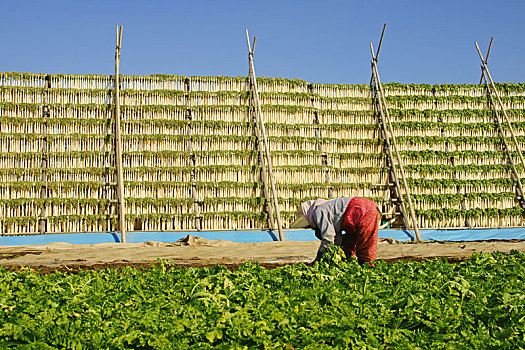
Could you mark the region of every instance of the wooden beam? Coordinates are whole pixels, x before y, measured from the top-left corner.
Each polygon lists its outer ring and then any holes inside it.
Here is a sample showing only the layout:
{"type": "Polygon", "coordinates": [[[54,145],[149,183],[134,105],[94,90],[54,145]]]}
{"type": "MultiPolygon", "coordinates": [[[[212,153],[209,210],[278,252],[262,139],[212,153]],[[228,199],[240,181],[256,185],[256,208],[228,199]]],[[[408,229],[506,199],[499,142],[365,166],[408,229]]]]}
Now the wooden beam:
{"type": "MultiPolygon", "coordinates": [[[[377,63],[384,36],[387,24],[385,21],[383,28],[379,43],[378,47],[377,52],[375,55],[373,54],[374,59],[376,62],[377,63]]],[[[369,86],[370,85],[372,85],[373,81],[373,75],[370,80],[369,86]]],[[[370,45],[372,45],[371,43],[370,45]]]]}
{"type": "MultiPolygon", "coordinates": [[[[489,91],[488,96],[491,101],[495,114],[495,118],[498,125],[498,129],[503,141],[505,151],[512,168],[512,171],[516,179],[518,189],[520,193],[520,202],[525,202],[524,192],[521,180],[514,163],[514,160],[512,156],[507,142],[505,136],[500,117],[499,116],[494,99],[491,93],[489,91]]],[[[482,71],[485,81],[487,89],[490,89],[488,82],[486,78],[486,71],[482,71]]],[[[518,152],[521,153],[521,152],[518,148],[518,152]]]]}
{"type": "MultiPolygon", "coordinates": [[[[270,184],[273,197],[273,202],[279,234],[279,240],[284,241],[284,235],[282,229],[282,224],[277,194],[273,177],[273,170],[268,141],[264,121],[262,117],[262,112],[259,100],[259,98],[256,77],[253,59],[253,50],[250,45],[248,30],[246,28],[246,34],[249,52],[249,60],[252,91],[255,104],[256,122],[256,129],[259,128],[262,138],[264,147],[264,155],[266,158],[268,179],[270,180],[270,184]]],[[[262,163],[264,163],[264,157],[262,157],[262,163]]]]}
{"type": "Polygon", "coordinates": [[[384,23],[384,25],[380,39],[377,51],[375,57],[376,63],[378,60],[378,59],[384,36],[387,24],[388,23],[384,23]]]}
{"type": "Polygon", "coordinates": [[[126,243],[126,221],[125,216],[126,212],[124,200],[122,153],[121,126],[120,125],[120,88],[119,71],[122,35],[122,30],[123,26],[117,26],[116,39],[115,66],[115,84],[114,88],[115,94],[115,110],[114,114],[115,124],[115,144],[117,179],[116,178],[117,185],[119,229],[121,233],[121,242],[126,243]]]}
{"type": "MultiPolygon", "coordinates": [[[[491,38],[488,49],[486,56],[484,61],[485,65],[487,64],[491,49],[491,48],[493,41],[494,38],[492,36],[491,38]]],[[[482,73],[480,79],[480,83],[478,84],[482,84],[483,83],[484,73],[484,69],[482,65],[482,73]]]]}
{"type": "MultiPolygon", "coordinates": [[[[389,134],[392,138],[391,143],[394,151],[401,176],[405,192],[414,229],[417,241],[421,241],[421,239],[413,206],[410,191],[408,187],[402,161],[398,150],[397,143],[395,139],[393,129],[390,118],[379,75],[377,65],[377,59],[374,53],[372,42],[370,46],[372,58],[372,78],[374,82],[377,100],[380,108],[381,117],[383,128],[383,132],[386,140],[390,139],[389,134]]],[[[395,170],[395,168],[391,152],[390,150],[389,155],[391,158],[391,164],[395,170]]],[[[394,170],[395,177],[397,178],[397,175],[394,170]]],[[[399,200],[403,200],[402,195],[399,200]]]]}
{"type": "MultiPolygon", "coordinates": [[[[484,59],[476,41],[475,45],[482,62],[481,66],[482,74],[482,82],[484,79],[487,91],[487,95],[490,100],[494,113],[495,119],[498,125],[498,129],[501,136],[506,154],[511,165],[513,174],[515,177],[517,186],[520,193],[520,203],[525,204],[525,195],[520,177],[515,166],[514,160],[510,152],[510,149],[506,140],[506,136],[504,131],[493,94],[496,95],[498,102],[503,113],[510,131],[518,154],[525,170],[525,164],[521,149],[513,131],[512,126],[508,117],[504,106],[500,98],[487,66],[488,55],[490,52],[490,45],[487,55],[484,59]]],[[[492,45],[492,38],[491,43],[492,45]]]]}
{"type": "MultiPolygon", "coordinates": [[[[45,120],[44,125],[44,132],[45,138],[43,139],[42,156],[41,168],[42,166],[41,180],[44,184],[40,191],[40,198],[43,200],[47,199],[48,195],[48,189],[47,184],[48,180],[47,169],[49,165],[49,145],[47,135],[48,137],[48,124],[47,120],[50,116],[50,109],[48,105],[48,91],[51,87],[51,76],[46,74],[45,83],[45,90],[43,96],[44,101],[43,102],[42,116],[45,120]]],[[[47,208],[45,202],[42,206],[39,217],[39,232],[43,234],[48,233],[48,227],[47,208]]]]}
{"type": "MultiPolygon", "coordinates": [[[[260,129],[258,125],[258,119],[256,109],[256,103],[254,98],[252,98],[254,110],[252,116],[252,122],[255,122],[255,130],[257,145],[259,164],[261,166],[261,170],[260,174],[263,185],[263,194],[265,198],[266,202],[265,204],[268,215],[268,221],[270,230],[272,231],[276,229],[276,224],[273,216],[272,201],[270,196],[270,192],[268,184],[268,174],[266,166],[263,141],[260,129]]],[[[247,42],[248,46],[249,56],[253,54],[253,50],[251,46],[250,47],[250,42],[247,29],[246,30],[246,34],[247,42]]],[[[252,80],[252,67],[249,63],[249,68],[250,90],[253,91],[252,80]]],[[[255,37],[254,39],[254,45],[255,43],[255,37]]]]}
{"type": "Polygon", "coordinates": [[[523,169],[525,169],[525,160],[522,153],[521,149],[517,140],[511,124],[507,114],[505,106],[503,104],[490,73],[487,65],[482,55],[477,42],[474,42],[482,62],[482,66],[484,67],[484,72],[483,70],[485,80],[488,76],[488,81],[490,81],[490,85],[492,88],[493,93],[496,97],[498,103],[504,116],[515,146],[519,156],[523,169]]]}

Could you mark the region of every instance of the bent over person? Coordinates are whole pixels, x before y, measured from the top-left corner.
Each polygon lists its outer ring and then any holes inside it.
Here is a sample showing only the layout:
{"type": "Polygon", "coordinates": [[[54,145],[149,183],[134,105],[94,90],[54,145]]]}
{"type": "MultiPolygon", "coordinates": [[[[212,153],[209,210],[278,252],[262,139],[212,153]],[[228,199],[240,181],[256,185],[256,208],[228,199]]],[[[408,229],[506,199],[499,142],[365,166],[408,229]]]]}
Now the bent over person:
{"type": "Polygon", "coordinates": [[[316,237],[322,241],[315,260],[319,260],[326,248],[331,245],[336,244],[342,247],[347,256],[357,257],[359,264],[372,261],[376,259],[379,223],[381,215],[376,204],[369,199],[357,197],[343,197],[330,200],[320,199],[307,201],[301,204],[297,212],[297,218],[290,226],[295,228],[304,227],[312,227],[315,231],[316,237]]]}

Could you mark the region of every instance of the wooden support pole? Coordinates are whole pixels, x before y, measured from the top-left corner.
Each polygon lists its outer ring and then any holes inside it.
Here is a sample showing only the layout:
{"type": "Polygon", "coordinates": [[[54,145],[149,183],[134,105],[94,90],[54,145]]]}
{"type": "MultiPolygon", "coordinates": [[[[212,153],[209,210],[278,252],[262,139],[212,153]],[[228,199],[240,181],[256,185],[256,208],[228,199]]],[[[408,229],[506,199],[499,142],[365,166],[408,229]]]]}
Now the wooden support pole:
{"type": "MultiPolygon", "coordinates": [[[[491,49],[491,48],[493,41],[494,38],[492,36],[491,38],[488,49],[486,56],[484,61],[485,65],[487,64],[491,49]]],[[[480,79],[480,83],[478,84],[482,84],[483,82],[484,74],[484,68],[482,65],[481,71],[482,69],[482,73],[480,79]]]]}
{"type": "MultiPolygon", "coordinates": [[[[375,57],[376,64],[377,63],[379,56],[380,51],[382,44],[382,43],[384,36],[387,24],[388,23],[384,23],[384,24],[378,47],[377,51],[374,57],[375,57]]],[[[370,80],[369,86],[370,85],[372,85],[373,81],[373,75],[370,80]]]]}
{"type": "MultiPolygon", "coordinates": [[[[391,175],[393,178],[394,186],[394,190],[399,201],[398,201],[402,216],[403,222],[406,228],[409,228],[408,216],[406,210],[405,204],[402,198],[402,193],[399,184],[399,179],[397,173],[397,168],[393,160],[392,147],[390,141],[390,139],[387,135],[387,128],[384,114],[383,109],[378,98],[376,89],[373,89],[373,96],[371,97],[376,97],[376,104],[374,104],[375,107],[380,114],[380,119],[382,126],[382,130],[385,146],[388,156],[388,164],[391,169],[391,175]]],[[[375,83],[375,78],[373,74],[372,78],[375,83]]]]}
{"type": "MultiPolygon", "coordinates": [[[[445,133],[444,123],[442,118],[440,115],[437,120],[438,124],[441,125],[440,135],[443,139],[446,136],[445,133]]],[[[436,98],[436,90],[434,87],[432,90],[432,94],[434,98],[434,106],[433,110],[438,112],[438,101],[436,98]]],[[[461,210],[466,211],[466,200],[463,196],[463,198],[460,202],[461,210]]],[[[469,218],[465,216],[464,221],[465,227],[471,228],[471,223],[469,218]]],[[[456,165],[455,158],[453,155],[449,159],[449,164],[453,167],[456,165]]],[[[462,195],[461,186],[456,185],[456,192],[458,195],[462,195]]],[[[447,140],[445,143],[445,152],[449,152],[449,143],[447,140]]],[[[458,180],[457,172],[451,174],[453,180],[458,180]]]]}
{"type": "MultiPolygon", "coordinates": [[[[48,196],[48,188],[47,184],[48,178],[47,173],[47,169],[49,165],[49,145],[47,136],[48,132],[48,125],[47,120],[50,116],[50,110],[48,104],[48,97],[49,91],[47,90],[51,88],[51,76],[46,74],[45,82],[45,86],[42,116],[45,120],[44,125],[44,130],[45,138],[43,139],[41,168],[42,166],[41,180],[44,184],[41,189],[40,193],[40,197],[42,200],[46,200],[48,196]]],[[[48,228],[47,209],[45,202],[42,206],[39,217],[39,225],[38,229],[39,233],[44,234],[48,232],[48,228]]]]}
{"type": "Polygon", "coordinates": [[[120,123],[120,92],[119,69],[121,48],[122,30],[123,26],[117,26],[116,39],[115,66],[115,84],[114,88],[115,94],[115,111],[114,115],[115,121],[115,146],[117,179],[116,180],[117,184],[119,229],[121,233],[121,242],[126,243],[126,227],[124,195],[123,179],[122,150],[121,130],[120,123]]]}
{"type": "Polygon", "coordinates": [[[193,118],[192,113],[190,99],[191,83],[189,77],[186,77],[184,84],[185,88],[185,98],[186,114],[185,118],[188,123],[186,127],[186,133],[189,137],[188,145],[186,150],[190,155],[190,161],[191,171],[190,175],[191,189],[191,195],[194,202],[193,206],[194,214],[194,228],[198,231],[202,231],[202,219],[200,207],[200,202],[198,201],[196,181],[196,173],[195,169],[196,163],[195,155],[193,147],[193,128],[191,122],[193,118]]]}
{"type": "MultiPolygon", "coordinates": [[[[511,124],[507,114],[506,109],[502,102],[493,80],[488,69],[488,67],[484,59],[476,41],[475,45],[479,55],[482,62],[484,78],[486,82],[490,81],[490,87],[492,87],[492,92],[496,97],[504,116],[512,138],[520,159],[522,166],[525,171],[525,161],[520,147],[518,142],[516,138],[511,124]]],[[[494,104],[494,110],[496,110],[496,106],[494,104]]]]}
{"type": "MultiPolygon", "coordinates": [[[[273,173],[272,164],[264,121],[262,117],[262,112],[259,100],[256,77],[253,60],[254,54],[254,50],[250,46],[248,30],[246,28],[246,35],[249,52],[250,75],[253,98],[255,103],[256,123],[256,129],[260,129],[260,135],[262,138],[264,145],[264,153],[267,163],[267,172],[270,182],[273,199],[274,208],[276,216],[277,226],[279,233],[279,239],[283,242],[284,237],[277,194],[273,177],[273,173]]],[[[264,156],[263,158],[262,165],[264,162],[264,156]]],[[[254,43],[255,45],[255,38],[254,43]]]]}
{"type": "MultiPolygon", "coordinates": [[[[263,139],[262,139],[257,117],[256,110],[255,102],[252,103],[254,108],[252,116],[252,121],[256,123],[255,131],[258,153],[259,165],[261,166],[261,170],[260,174],[263,185],[263,194],[266,200],[266,207],[268,214],[268,219],[270,230],[273,231],[276,229],[276,224],[273,215],[272,200],[270,196],[270,192],[268,184],[268,173],[266,167],[263,139]]],[[[251,65],[249,70],[250,82],[250,88],[253,92],[253,89],[251,79],[251,65]]]]}
{"type": "MultiPolygon", "coordinates": [[[[313,95],[313,84],[308,84],[307,89],[308,87],[308,93],[312,94],[310,99],[311,103],[310,106],[314,112],[313,124],[315,129],[315,138],[319,140],[322,136],[321,128],[319,126],[320,123],[319,118],[318,111],[315,105],[315,99],[313,95]]],[[[322,163],[320,164],[324,167],[327,167],[325,173],[325,183],[329,185],[331,184],[332,180],[330,175],[330,171],[328,167],[328,155],[324,151],[323,146],[321,142],[317,142],[317,150],[321,155],[322,163]]],[[[332,186],[328,186],[328,198],[333,198],[333,191],[332,186]]]]}
{"type": "Polygon", "coordinates": [[[386,28],[387,23],[384,23],[383,29],[382,32],[379,43],[376,54],[375,53],[375,57],[376,63],[377,63],[380,51],[386,28]]]}
{"type": "MultiPolygon", "coordinates": [[[[515,166],[514,161],[512,156],[507,142],[505,136],[500,117],[496,108],[494,99],[491,93],[489,91],[488,95],[491,101],[495,114],[495,118],[498,125],[498,129],[503,141],[505,151],[512,168],[512,172],[515,177],[518,189],[520,193],[520,202],[525,204],[525,199],[523,187],[519,174],[515,166]]],[[[486,75],[487,71],[482,70],[483,75],[487,89],[490,89],[486,75]]],[[[521,152],[518,148],[518,153],[522,153],[521,152]]]]}
{"type": "MultiPolygon", "coordinates": [[[[398,150],[397,143],[395,139],[393,129],[390,118],[379,75],[377,65],[377,60],[373,48],[372,43],[370,43],[370,47],[372,56],[372,77],[374,81],[376,95],[380,110],[385,140],[392,138],[392,144],[403,183],[404,188],[414,229],[417,241],[421,241],[419,230],[415,213],[412,202],[410,191],[408,187],[402,161],[398,150]],[[388,130],[386,127],[388,124],[388,130]],[[386,120],[386,126],[385,123],[385,118],[386,120]]],[[[394,166],[393,159],[391,157],[393,170],[394,166]]],[[[402,198],[400,195],[400,199],[402,202],[402,198]]],[[[391,152],[388,153],[391,156],[391,152]]]]}
{"type": "MultiPolygon", "coordinates": [[[[263,139],[262,139],[257,116],[255,99],[252,97],[252,103],[254,108],[252,114],[252,122],[255,122],[255,130],[258,154],[259,164],[261,168],[260,174],[263,185],[263,194],[265,198],[266,202],[265,204],[268,215],[268,221],[270,230],[273,231],[276,229],[276,224],[273,215],[272,200],[270,196],[270,192],[268,184],[268,173],[266,167],[264,148],[263,139]]],[[[253,65],[249,64],[249,68],[250,90],[254,92],[252,77],[252,66],[253,65]]],[[[247,35],[248,42],[249,54],[254,52],[256,40],[255,36],[252,47],[250,49],[250,43],[247,35]]]]}

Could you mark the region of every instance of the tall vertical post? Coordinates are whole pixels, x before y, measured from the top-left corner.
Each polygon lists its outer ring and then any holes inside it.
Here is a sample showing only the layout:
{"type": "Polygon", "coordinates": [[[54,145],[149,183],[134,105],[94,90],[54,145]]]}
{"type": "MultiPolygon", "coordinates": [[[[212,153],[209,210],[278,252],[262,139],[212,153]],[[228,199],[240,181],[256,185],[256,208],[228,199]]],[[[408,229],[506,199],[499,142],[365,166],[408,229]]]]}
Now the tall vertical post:
{"type": "Polygon", "coordinates": [[[518,194],[518,199],[521,207],[525,207],[525,196],[523,186],[508,144],[506,138],[505,130],[504,130],[494,97],[495,95],[505,118],[517,152],[520,158],[522,166],[525,170],[525,161],[524,161],[521,148],[514,134],[512,126],[508,117],[504,106],[500,98],[487,66],[488,59],[493,40],[493,37],[491,39],[486,57],[484,58],[476,41],[475,45],[481,60],[481,73],[482,71],[481,81],[485,83],[488,101],[494,113],[494,119],[498,125],[498,130],[502,139],[504,151],[505,151],[509,162],[512,168],[512,172],[516,181],[516,187],[518,194]]]}
{"type": "MultiPolygon", "coordinates": [[[[255,44],[255,37],[254,40],[253,46],[250,46],[250,41],[247,28],[246,31],[246,36],[248,45],[249,53],[250,77],[251,87],[255,106],[256,120],[256,126],[258,141],[259,142],[261,135],[263,140],[264,150],[261,159],[262,160],[261,165],[264,164],[264,155],[267,162],[268,179],[269,177],[273,198],[273,202],[279,234],[279,238],[282,242],[284,239],[284,235],[282,229],[282,224],[278,200],[274,182],[272,165],[267,137],[259,99],[256,77],[253,60],[255,44]]],[[[260,146],[258,151],[262,151],[260,146]]]]}
{"type": "Polygon", "coordinates": [[[118,210],[118,217],[119,229],[121,233],[121,242],[126,243],[126,227],[125,212],[124,193],[123,180],[122,157],[122,146],[120,120],[120,102],[119,98],[120,90],[119,69],[121,48],[122,30],[123,26],[117,26],[116,37],[115,68],[115,82],[114,86],[115,96],[115,111],[114,115],[115,121],[115,148],[117,180],[118,210]]]}
{"type": "MultiPolygon", "coordinates": [[[[440,132],[440,136],[445,139],[445,131],[443,117],[439,116],[437,121],[440,126],[441,124],[440,132]]],[[[434,99],[433,108],[434,111],[438,111],[438,101],[436,97],[436,89],[432,88],[431,92],[434,99]]],[[[461,210],[466,211],[466,201],[464,195],[460,202],[461,210]]],[[[449,164],[453,167],[455,166],[456,162],[454,155],[449,156],[449,164]]],[[[464,225],[469,228],[471,227],[470,219],[465,215],[464,221],[464,225]]],[[[444,147],[445,152],[449,152],[449,142],[445,140],[444,147]]],[[[462,196],[461,186],[456,185],[456,193],[461,196],[462,196]]],[[[458,180],[457,172],[451,174],[453,180],[458,180]]]]}
{"type": "Polygon", "coordinates": [[[419,230],[415,213],[412,202],[410,191],[407,183],[402,161],[398,149],[396,140],[394,134],[392,125],[380,79],[377,66],[378,57],[382,43],[383,38],[386,27],[385,22],[382,33],[377,52],[375,53],[371,42],[370,45],[372,60],[371,59],[372,72],[373,92],[376,99],[381,121],[383,135],[388,154],[391,171],[397,192],[399,201],[403,216],[406,228],[408,229],[408,220],[405,207],[401,193],[397,172],[396,161],[399,168],[399,172],[402,180],[410,215],[417,241],[421,241],[419,230]],[[392,149],[396,157],[394,159],[392,149]]]}
{"type": "MultiPolygon", "coordinates": [[[[479,55],[482,62],[482,79],[484,79],[489,90],[491,95],[495,96],[510,132],[513,142],[523,167],[525,170],[525,160],[522,153],[521,148],[516,138],[511,124],[502,101],[497,90],[487,65],[487,60],[484,59],[478,45],[475,41],[475,45],[479,55]],[[489,89],[492,88],[492,90],[489,89]]],[[[494,107],[494,111],[498,112],[497,111],[495,103],[493,102],[494,107]]]]}
{"type": "MultiPolygon", "coordinates": [[[[311,83],[307,85],[308,93],[312,94],[310,99],[311,103],[310,105],[314,112],[314,117],[312,121],[315,129],[315,137],[319,140],[322,136],[321,128],[319,126],[320,123],[318,111],[315,105],[315,99],[313,95],[313,84],[311,83]]],[[[321,155],[321,166],[326,167],[325,174],[325,184],[330,185],[331,181],[330,171],[328,168],[328,154],[324,152],[322,143],[318,141],[317,146],[317,150],[321,155]]],[[[328,198],[333,198],[333,188],[329,185],[327,194],[328,198]]]]}
{"type": "Polygon", "coordinates": [[[189,164],[191,167],[190,181],[191,183],[191,195],[194,202],[193,204],[194,216],[194,228],[198,231],[202,231],[203,220],[202,216],[200,212],[200,203],[203,202],[198,200],[196,178],[196,169],[195,171],[196,162],[195,155],[193,147],[193,129],[191,122],[193,118],[192,114],[190,96],[191,86],[190,82],[190,78],[186,77],[184,84],[185,88],[185,101],[186,111],[185,118],[188,123],[186,127],[186,135],[190,136],[188,143],[187,150],[190,155],[189,160],[189,164]]]}
{"type": "Polygon", "coordinates": [[[50,112],[48,104],[47,106],[48,99],[48,95],[49,91],[46,91],[51,88],[51,76],[47,74],[45,80],[44,103],[43,107],[42,116],[45,121],[43,126],[44,128],[43,132],[45,136],[43,140],[42,155],[42,160],[41,165],[42,169],[41,176],[41,180],[44,184],[40,191],[40,197],[43,201],[42,206],[39,217],[39,225],[38,229],[39,233],[44,234],[48,232],[47,208],[45,201],[48,197],[47,176],[47,171],[49,159],[48,158],[49,147],[47,133],[48,135],[48,125],[47,120],[50,116],[50,112]]]}
{"type": "MultiPolygon", "coordinates": [[[[261,168],[260,173],[260,177],[263,184],[263,194],[266,200],[265,205],[267,211],[268,217],[269,228],[272,232],[276,228],[276,224],[274,219],[273,214],[272,204],[270,196],[270,192],[268,184],[268,173],[266,167],[264,152],[264,147],[262,138],[260,130],[258,126],[258,118],[256,110],[256,106],[253,97],[250,106],[253,108],[251,117],[256,126],[255,129],[256,140],[258,152],[258,156],[259,164],[261,168]]],[[[249,68],[250,86],[251,92],[253,89],[251,79],[251,66],[249,68]]]]}
{"type": "MultiPolygon", "coordinates": [[[[516,183],[517,188],[519,192],[519,200],[522,206],[525,206],[524,200],[525,200],[524,192],[522,183],[518,172],[513,159],[509,146],[506,140],[505,134],[498,111],[496,107],[494,99],[489,89],[488,82],[486,78],[486,73],[487,73],[484,69],[482,72],[483,77],[485,80],[487,90],[490,103],[494,111],[494,118],[498,125],[499,133],[502,139],[504,149],[506,153],[509,162],[512,168],[512,172],[515,177],[516,183]]],[[[518,143],[517,147],[518,149],[518,153],[521,154],[521,150],[518,143]]]]}
{"type": "Polygon", "coordinates": [[[491,37],[487,53],[483,62],[485,63],[481,65],[481,71],[482,71],[479,84],[482,84],[484,79],[484,74],[485,70],[484,66],[487,65],[489,56],[490,54],[491,48],[493,41],[493,39],[495,38],[491,37]]]}

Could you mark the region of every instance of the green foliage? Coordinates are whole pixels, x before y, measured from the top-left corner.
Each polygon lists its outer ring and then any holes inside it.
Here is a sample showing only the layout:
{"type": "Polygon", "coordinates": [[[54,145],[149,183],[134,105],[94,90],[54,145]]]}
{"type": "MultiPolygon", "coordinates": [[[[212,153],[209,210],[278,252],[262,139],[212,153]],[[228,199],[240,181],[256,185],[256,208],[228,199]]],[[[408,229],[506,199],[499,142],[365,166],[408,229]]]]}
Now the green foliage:
{"type": "MultiPolygon", "coordinates": [[[[439,173],[449,173],[449,174],[462,172],[467,173],[491,173],[493,172],[510,173],[512,169],[512,165],[498,164],[479,165],[475,164],[459,165],[454,166],[450,165],[442,165],[420,164],[414,165],[408,165],[404,167],[407,172],[424,174],[439,173]]],[[[520,170],[524,167],[520,166],[515,167],[520,170]]]]}
{"type": "Polygon", "coordinates": [[[428,219],[446,219],[463,217],[464,218],[476,218],[480,217],[499,218],[525,216],[525,210],[518,206],[516,207],[503,209],[497,208],[476,208],[464,210],[448,208],[421,210],[416,209],[416,215],[424,217],[428,219]]]}
{"type": "MultiPolygon", "coordinates": [[[[126,199],[128,206],[149,208],[153,213],[139,214],[150,220],[169,220],[191,214],[158,214],[159,208],[193,206],[194,202],[191,190],[194,186],[203,198],[198,202],[210,207],[219,203],[260,209],[265,200],[260,199],[262,183],[253,182],[260,170],[253,122],[248,122],[254,110],[250,92],[246,91],[247,77],[156,75],[149,76],[121,75],[123,97],[135,105],[121,105],[125,190],[135,193],[126,199]],[[207,182],[208,175],[214,173],[232,181],[207,182]],[[163,191],[162,197],[174,193],[171,199],[155,198],[155,190],[163,191]],[[183,91],[186,78],[190,83],[192,91],[183,91]],[[233,198],[236,191],[251,198],[233,198]],[[219,115],[233,116],[230,121],[220,120],[219,115]],[[198,177],[204,182],[187,182],[198,177]],[[166,105],[149,104],[160,101],[166,105]]],[[[50,117],[43,117],[43,103],[0,102],[1,144],[0,160],[12,167],[0,169],[3,210],[20,208],[20,215],[31,215],[30,209],[51,205],[67,208],[70,220],[86,220],[80,213],[85,206],[106,206],[106,197],[114,197],[106,182],[114,182],[113,121],[113,75],[51,74],[53,89],[42,88],[46,74],[0,72],[0,93],[21,96],[33,96],[33,101],[46,101],[42,97],[56,96],[58,100],[100,101],[101,104],[50,103],[50,117]],[[47,199],[34,198],[43,188],[50,191],[47,199]],[[40,168],[44,156],[48,159],[48,168],[40,168]]],[[[389,107],[394,129],[397,137],[406,166],[409,184],[419,195],[411,196],[420,207],[438,204],[445,209],[420,211],[425,217],[443,217],[473,215],[514,215],[515,209],[446,209],[466,201],[486,200],[485,206],[507,208],[515,187],[491,109],[483,109],[487,102],[482,85],[443,85],[384,83],[389,107]],[[480,109],[442,109],[451,103],[468,104],[480,109]],[[489,180],[459,180],[475,176],[497,177],[489,180]],[[423,110],[416,109],[434,104],[439,108],[423,110]],[[444,195],[442,188],[455,189],[444,195]],[[432,179],[414,179],[430,175],[432,179]],[[435,195],[427,189],[439,189],[435,195]]],[[[358,180],[360,176],[379,184],[385,181],[386,165],[377,113],[371,110],[370,85],[310,84],[303,80],[259,77],[261,108],[265,116],[273,115],[266,124],[274,167],[281,174],[276,188],[295,192],[277,199],[288,208],[316,195],[327,195],[332,190],[350,194],[357,192],[383,204],[384,186],[358,180]],[[309,183],[294,183],[307,174],[309,183]],[[345,148],[350,151],[329,153],[320,150],[340,150],[345,148]],[[277,160],[283,158],[288,165],[283,166],[277,160]],[[352,110],[353,103],[363,110],[352,110]]],[[[497,84],[504,102],[524,103],[525,84],[497,84]]],[[[510,108],[507,112],[518,135],[523,135],[525,110],[510,108]]],[[[264,217],[245,212],[226,212],[223,217],[264,217]]],[[[24,222],[36,219],[23,217],[8,220],[24,222]]],[[[284,212],[284,217],[293,218],[293,212],[284,212]]],[[[67,220],[67,216],[59,216],[51,220],[67,220]]],[[[518,136],[518,141],[525,144],[525,136],[518,136]]],[[[218,218],[221,213],[204,213],[218,218]]],[[[7,216],[18,213],[12,209],[7,216]]],[[[510,152],[517,159],[518,152],[510,152]]]]}
{"type": "MultiPolygon", "coordinates": [[[[400,95],[396,96],[386,96],[385,98],[387,103],[389,103],[397,107],[402,107],[408,103],[434,103],[436,102],[441,104],[452,103],[465,103],[482,104],[482,105],[487,103],[487,98],[484,96],[474,97],[461,95],[439,96],[411,95],[400,95]]],[[[504,103],[508,102],[513,103],[521,103],[525,102],[525,96],[502,96],[501,99],[504,103]]]]}
{"type": "MultiPolygon", "coordinates": [[[[185,97],[204,98],[208,97],[221,98],[238,98],[243,103],[247,103],[251,96],[250,91],[190,91],[161,89],[157,90],[145,90],[123,89],[119,94],[124,98],[132,98],[139,97],[143,98],[154,97],[164,97],[176,99],[185,97]]],[[[461,95],[439,96],[413,95],[390,95],[385,97],[386,101],[391,107],[402,108],[405,104],[430,103],[449,103],[453,102],[458,103],[485,104],[487,98],[483,96],[475,97],[461,95]]],[[[343,103],[349,103],[368,106],[372,103],[372,99],[367,97],[329,97],[314,93],[300,92],[259,92],[260,99],[270,99],[274,98],[291,100],[305,105],[313,99],[320,102],[343,103]]],[[[61,96],[87,96],[101,98],[112,98],[115,90],[107,89],[53,88],[49,89],[39,87],[0,86],[0,93],[8,93],[12,92],[43,95],[50,93],[61,96]]],[[[525,96],[511,96],[501,96],[502,102],[521,103],[525,102],[525,96]]],[[[184,104],[181,99],[180,105],[184,104]]]]}
{"type": "MultiPolygon", "coordinates": [[[[466,144],[478,144],[501,145],[503,144],[501,137],[485,136],[458,136],[452,137],[430,136],[399,136],[395,139],[400,143],[404,143],[412,145],[419,144],[433,145],[440,144],[448,143],[457,145],[466,144]]],[[[515,136],[519,143],[525,143],[525,136],[515,136]]],[[[508,143],[512,142],[512,138],[508,137],[506,139],[508,143]]]]}
{"type": "Polygon", "coordinates": [[[347,259],[347,257],[343,250],[340,246],[336,245],[331,245],[326,248],[322,255],[320,260],[317,263],[321,265],[328,266],[336,266],[338,265],[347,259]]]}
{"type": "MultiPolygon", "coordinates": [[[[516,182],[510,178],[481,179],[469,179],[465,180],[451,179],[422,179],[408,178],[407,181],[408,184],[413,187],[430,188],[450,188],[465,187],[478,188],[483,189],[489,186],[499,186],[509,188],[513,188],[516,182]]],[[[521,179],[521,181],[525,181],[525,179],[521,179]]]]}
{"type": "Polygon", "coordinates": [[[466,200],[489,200],[494,202],[498,202],[504,199],[509,199],[513,200],[516,199],[516,194],[513,192],[500,192],[496,193],[478,192],[470,192],[463,194],[464,193],[448,194],[420,194],[422,195],[412,194],[411,197],[414,203],[437,203],[443,205],[452,205],[460,203],[466,200]]]}
{"type": "Polygon", "coordinates": [[[5,348],[126,348],[175,349],[189,348],[252,349],[325,349],[372,348],[381,349],[462,348],[519,349],[525,347],[524,298],[525,254],[515,251],[510,254],[476,254],[469,260],[451,265],[445,260],[430,260],[419,263],[409,261],[390,264],[378,261],[375,268],[360,266],[353,260],[333,259],[308,267],[300,263],[268,270],[248,261],[233,272],[222,266],[207,268],[175,268],[164,262],[145,270],[133,268],[90,270],[72,274],[65,273],[41,274],[29,269],[16,272],[0,269],[0,341],[5,348]]]}

